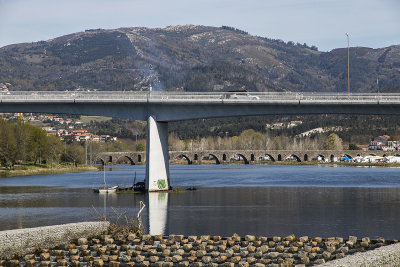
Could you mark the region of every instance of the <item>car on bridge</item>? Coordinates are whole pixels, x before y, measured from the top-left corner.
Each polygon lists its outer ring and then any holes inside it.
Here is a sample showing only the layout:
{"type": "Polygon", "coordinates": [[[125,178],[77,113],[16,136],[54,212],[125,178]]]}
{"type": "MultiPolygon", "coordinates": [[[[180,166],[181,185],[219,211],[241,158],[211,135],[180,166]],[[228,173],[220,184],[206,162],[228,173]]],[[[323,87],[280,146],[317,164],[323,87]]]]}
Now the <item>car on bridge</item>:
{"type": "Polygon", "coordinates": [[[258,96],[252,95],[246,90],[236,90],[234,91],[229,91],[225,93],[221,96],[221,99],[244,99],[257,100],[261,99],[258,96]]]}

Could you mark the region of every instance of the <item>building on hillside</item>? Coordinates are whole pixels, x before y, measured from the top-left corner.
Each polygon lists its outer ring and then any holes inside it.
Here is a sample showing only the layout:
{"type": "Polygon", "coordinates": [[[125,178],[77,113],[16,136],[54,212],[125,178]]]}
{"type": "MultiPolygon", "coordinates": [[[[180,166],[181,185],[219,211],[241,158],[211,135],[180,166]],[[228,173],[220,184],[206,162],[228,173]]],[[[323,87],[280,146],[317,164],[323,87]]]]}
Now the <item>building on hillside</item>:
{"type": "Polygon", "coordinates": [[[55,129],[53,127],[45,126],[47,127],[42,127],[42,129],[48,132],[55,132],[55,129]]]}

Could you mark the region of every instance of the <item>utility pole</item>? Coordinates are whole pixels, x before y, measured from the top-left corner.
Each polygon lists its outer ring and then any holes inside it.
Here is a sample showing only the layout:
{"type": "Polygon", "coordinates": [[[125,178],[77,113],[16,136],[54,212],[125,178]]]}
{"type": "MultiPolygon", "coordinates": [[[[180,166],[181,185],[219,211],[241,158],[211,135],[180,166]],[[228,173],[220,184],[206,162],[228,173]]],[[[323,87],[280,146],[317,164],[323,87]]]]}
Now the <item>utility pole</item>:
{"type": "Polygon", "coordinates": [[[347,50],[347,61],[348,75],[347,79],[348,83],[348,97],[350,97],[350,81],[349,66],[349,60],[350,62],[349,57],[349,35],[350,34],[346,33],[348,45],[347,50]]]}
{"type": "Polygon", "coordinates": [[[88,157],[87,144],[87,140],[85,140],[85,164],[87,167],[88,163],[88,157]]]}

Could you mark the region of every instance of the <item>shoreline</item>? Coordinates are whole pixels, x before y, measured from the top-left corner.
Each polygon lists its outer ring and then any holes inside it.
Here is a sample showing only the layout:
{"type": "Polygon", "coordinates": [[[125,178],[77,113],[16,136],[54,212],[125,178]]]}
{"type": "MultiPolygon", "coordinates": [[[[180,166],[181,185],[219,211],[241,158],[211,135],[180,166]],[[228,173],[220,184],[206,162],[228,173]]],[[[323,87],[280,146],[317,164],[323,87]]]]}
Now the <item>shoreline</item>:
{"type": "Polygon", "coordinates": [[[96,171],[100,170],[97,167],[93,166],[83,166],[81,167],[60,167],[50,168],[36,167],[27,169],[5,170],[0,170],[0,179],[3,178],[7,178],[25,176],[43,175],[58,174],[68,173],[83,172],[96,171]]]}
{"type": "MultiPolygon", "coordinates": [[[[230,161],[232,162],[222,163],[218,165],[271,165],[294,166],[314,166],[318,165],[333,166],[356,167],[370,167],[393,168],[400,168],[400,163],[357,163],[335,162],[317,162],[309,161],[305,162],[287,161],[272,162],[268,161],[263,161],[253,162],[246,164],[242,161],[230,161]]],[[[7,178],[24,176],[43,175],[59,174],[68,173],[83,172],[98,171],[105,166],[101,165],[95,166],[90,166],[68,167],[58,167],[50,168],[36,167],[36,166],[25,169],[5,170],[0,170],[0,178],[7,178]]],[[[170,161],[169,165],[193,165],[186,162],[186,161],[170,161]]],[[[192,164],[195,165],[216,165],[214,161],[203,161],[203,164],[192,164]]],[[[116,165],[105,165],[107,167],[118,166],[116,165]]],[[[139,165],[146,165],[144,164],[136,164],[139,165]]]]}
{"type": "Polygon", "coordinates": [[[380,238],[373,240],[368,237],[358,238],[354,236],[344,237],[330,237],[326,238],[290,235],[286,236],[274,236],[270,237],[250,235],[240,236],[236,234],[226,237],[207,235],[198,235],[186,236],[177,234],[163,235],[155,235],[143,234],[135,225],[130,225],[118,227],[107,222],[85,222],[70,224],[2,231],[0,235],[8,238],[1,238],[0,265],[13,266],[23,265],[28,266],[80,266],[84,265],[93,266],[111,266],[116,267],[123,266],[168,267],[179,266],[186,267],[190,266],[231,267],[238,266],[242,267],[257,266],[344,266],[364,266],[367,262],[369,266],[382,266],[382,264],[400,264],[400,243],[396,240],[387,240],[380,238]]]}

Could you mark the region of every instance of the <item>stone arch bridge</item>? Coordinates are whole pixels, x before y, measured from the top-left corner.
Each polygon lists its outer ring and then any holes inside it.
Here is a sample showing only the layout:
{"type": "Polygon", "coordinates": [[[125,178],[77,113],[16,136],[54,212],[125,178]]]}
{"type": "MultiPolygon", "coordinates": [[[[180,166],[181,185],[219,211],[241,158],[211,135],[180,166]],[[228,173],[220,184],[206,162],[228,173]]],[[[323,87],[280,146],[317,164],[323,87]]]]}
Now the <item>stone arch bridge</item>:
{"type": "MultiPolygon", "coordinates": [[[[172,161],[178,159],[185,159],[188,164],[201,164],[204,159],[214,160],[216,164],[224,164],[229,162],[234,156],[238,159],[243,160],[246,165],[263,161],[267,158],[272,161],[296,160],[297,162],[310,161],[314,158],[326,159],[331,162],[335,159],[345,155],[350,158],[353,158],[357,156],[362,156],[364,157],[369,155],[382,156],[392,156],[400,153],[399,151],[372,151],[350,150],[344,150],[340,151],[336,150],[258,150],[204,150],[202,151],[169,151],[169,160],[172,161]]],[[[127,160],[132,164],[142,164],[146,162],[146,152],[101,152],[97,157],[96,162],[101,162],[102,164],[111,165],[116,164],[123,159],[127,160]]]]}

